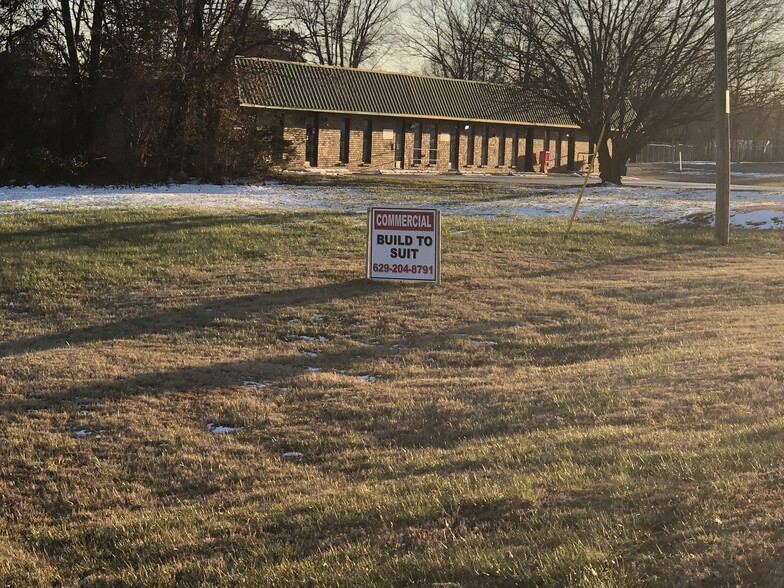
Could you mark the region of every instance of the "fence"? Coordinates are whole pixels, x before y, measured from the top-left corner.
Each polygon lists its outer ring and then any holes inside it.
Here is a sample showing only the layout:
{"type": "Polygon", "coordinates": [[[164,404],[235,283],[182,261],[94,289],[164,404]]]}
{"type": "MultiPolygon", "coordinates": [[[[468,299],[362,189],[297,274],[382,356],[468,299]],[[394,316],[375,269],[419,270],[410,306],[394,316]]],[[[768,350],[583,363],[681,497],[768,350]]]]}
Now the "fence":
{"type": "MultiPolygon", "coordinates": [[[[780,162],[784,161],[784,144],[780,143],[775,143],[768,140],[756,140],[736,139],[731,142],[732,161],[737,162],[780,162]]],[[[710,150],[713,154],[713,144],[710,150]]]]}
{"type": "Polygon", "coordinates": [[[693,160],[694,152],[694,146],[685,144],[673,144],[653,143],[645,146],[637,156],[635,162],[638,163],[678,163],[682,154],[683,161],[688,161],[693,160]]]}
{"type": "MultiPolygon", "coordinates": [[[[696,146],[689,144],[674,144],[654,143],[646,145],[636,159],[636,163],[679,163],[679,153],[682,153],[683,161],[705,160],[712,162],[715,158],[715,142],[710,142],[696,146]]],[[[779,143],[763,140],[736,139],[731,141],[732,162],[784,162],[784,143],[779,143]]]]}

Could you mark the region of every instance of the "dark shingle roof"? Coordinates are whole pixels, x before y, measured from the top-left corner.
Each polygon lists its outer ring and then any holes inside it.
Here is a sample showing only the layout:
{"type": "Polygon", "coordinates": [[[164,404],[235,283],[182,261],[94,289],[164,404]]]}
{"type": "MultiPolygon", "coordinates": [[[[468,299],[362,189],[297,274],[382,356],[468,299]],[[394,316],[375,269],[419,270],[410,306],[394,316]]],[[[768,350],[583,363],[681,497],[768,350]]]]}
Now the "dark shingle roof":
{"type": "Polygon", "coordinates": [[[457,120],[576,127],[565,115],[556,112],[531,92],[518,87],[489,83],[307,64],[255,58],[237,57],[235,61],[239,90],[240,103],[245,106],[278,109],[457,120]]]}

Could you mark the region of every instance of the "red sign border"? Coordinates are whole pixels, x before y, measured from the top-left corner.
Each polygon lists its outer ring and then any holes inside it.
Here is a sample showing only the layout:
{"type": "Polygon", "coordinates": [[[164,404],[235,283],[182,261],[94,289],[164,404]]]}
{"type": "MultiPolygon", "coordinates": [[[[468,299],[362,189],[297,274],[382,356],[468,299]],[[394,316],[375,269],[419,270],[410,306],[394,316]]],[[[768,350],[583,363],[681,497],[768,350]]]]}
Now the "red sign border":
{"type": "MultiPolygon", "coordinates": [[[[390,282],[388,281],[410,283],[408,282],[420,283],[441,284],[441,214],[439,210],[435,209],[420,209],[389,207],[369,207],[367,215],[367,235],[366,276],[368,280],[390,282]],[[375,229],[374,224],[374,213],[378,211],[387,211],[399,213],[404,213],[408,212],[419,213],[426,212],[434,214],[434,228],[432,232],[434,233],[436,253],[435,258],[434,279],[374,277],[372,275],[372,240],[375,230],[401,230],[399,229],[375,229]]],[[[421,232],[415,229],[410,232],[421,232]]]]}

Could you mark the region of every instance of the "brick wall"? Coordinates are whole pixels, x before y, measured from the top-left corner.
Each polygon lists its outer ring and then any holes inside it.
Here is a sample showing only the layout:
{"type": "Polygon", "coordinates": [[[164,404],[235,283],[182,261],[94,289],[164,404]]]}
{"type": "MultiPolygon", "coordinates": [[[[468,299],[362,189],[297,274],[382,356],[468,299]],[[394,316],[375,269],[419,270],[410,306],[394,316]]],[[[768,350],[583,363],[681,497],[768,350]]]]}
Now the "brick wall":
{"type": "Polygon", "coordinates": [[[294,148],[294,155],[288,159],[289,168],[294,169],[301,169],[306,167],[305,158],[306,129],[304,115],[298,113],[296,114],[286,113],[283,120],[284,128],[284,139],[291,142],[294,148]]]}
{"type": "MultiPolygon", "coordinates": [[[[451,169],[450,153],[451,137],[454,132],[459,134],[458,169],[465,171],[478,171],[486,173],[508,173],[514,171],[524,171],[526,158],[536,162],[534,169],[538,171],[539,152],[545,150],[545,136],[549,134],[550,170],[558,165],[555,159],[559,130],[535,127],[533,131],[533,153],[526,153],[526,137],[530,127],[523,126],[410,119],[403,120],[390,117],[369,117],[320,114],[318,118],[318,152],[317,167],[323,168],[344,167],[353,171],[391,169],[402,166],[396,159],[396,143],[403,128],[405,134],[402,167],[406,169],[429,169],[446,172],[451,169]],[[348,163],[340,162],[341,125],[349,118],[349,138],[348,163]],[[371,158],[369,163],[363,162],[364,133],[366,119],[372,122],[371,158]],[[418,123],[422,126],[422,158],[420,164],[414,164],[414,126],[418,123]],[[469,126],[474,129],[474,164],[467,166],[467,157],[469,126]],[[486,128],[489,135],[486,166],[481,164],[482,138],[486,128]],[[430,163],[431,135],[436,134],[435,165],[430,163]],[[511,161],[516,128],[518,132],[518,156],[516,161],[511,161]],[[504,160],[500,164],[498,159],[502,130],[504,137],[504,160]]],[[[290,169],[301,169],[310,166],[305,160],[307,135],[306,129],[309,113],[297,112],[284,115],[284,137],[293,143],[295,154],[289,161],[290,169]]],[[[569,140],[567,134],[574,130],[561,130],[561,164],[558,171],[566,171],[569,140]]],[[[578,133],[575,149],[575,159],[580,160],[579,154],[588,151],[588,140],[582,133],[578,133]]]]}

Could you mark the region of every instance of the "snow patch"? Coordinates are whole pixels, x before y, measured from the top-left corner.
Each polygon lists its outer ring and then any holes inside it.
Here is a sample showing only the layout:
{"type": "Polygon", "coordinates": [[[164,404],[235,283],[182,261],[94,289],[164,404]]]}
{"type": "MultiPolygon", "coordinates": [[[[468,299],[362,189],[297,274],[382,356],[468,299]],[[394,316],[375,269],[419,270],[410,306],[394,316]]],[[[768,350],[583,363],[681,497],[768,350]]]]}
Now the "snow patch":
{"type": "MultiPolygon", "coordinates": [[[[302,186],[271,183],[256,185],[224,185],[194,184],[135,187],[73,187],[69,186],[23,187],[0,187],[0,214],[29,210],[43,211],[82,208],[192,208],[209,210],[235,216],[238,222],[249,223],[259,222],[258,217],[242,213],[242,209],[328,210],[350,212],[365,215],[368,206],[378,204],[376,193],[360,187],[339,186],[326,179],[302,186]]],[[[715,206],[715,188],[699,185],[662,188],[647,186],[610,187],[592,186],[588,188],[579,213],[581,217],[609,217],[647,223],[672,223],[710,214],[715,206]]],[[[468,203],[430,202],[420,183],[412,181],[410,187],[400,187],[401,197],[415,200],[418,206],[437,206],[444,214],[491,218],[525,217],[534,218],[569,218],[581,188],[549,188],[497,183],[488,198],[468,203]]],[[[732,204],[737,210],[754,209],[756,214],[737,216],[732,222],[739,227],[784,229],[784,193],[781,189],[758,187],[732,190],[732,204]],[[764,212],[770,218],[761,218],[764,212]]],[[[320,336],[301,340],[324,341],[320,336]]]]}
{"type": "Polygon", "coordinates": [[[780,229],[784,228],[784,210],[738,210],[730,212],[730,220],[731,226],[739,228],[776,229],[780,229]]]}
{"type": "Polygon", "coordinates": [[[226,434],[234,432],[239,430],[242,428],[238,427],[220,426],[213,423],[208,423],[207,426],[208,431],[213,434],[226,434]]]}

